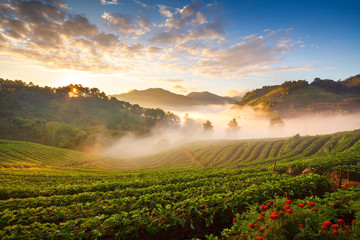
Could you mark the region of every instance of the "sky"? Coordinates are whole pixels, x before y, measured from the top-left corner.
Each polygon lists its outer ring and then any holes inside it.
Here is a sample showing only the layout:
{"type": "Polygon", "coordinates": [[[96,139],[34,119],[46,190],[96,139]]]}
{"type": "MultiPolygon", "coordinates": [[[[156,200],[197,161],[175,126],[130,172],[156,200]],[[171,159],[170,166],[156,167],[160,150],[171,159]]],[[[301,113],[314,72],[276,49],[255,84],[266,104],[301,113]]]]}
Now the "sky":
{"type": "Polygon", "coordinates": [[[304,79],[310,82],[316,77],[338,80],[346,78],[360,73],[360,1],[356,0],[321,1],[315,0],[279,0],[217,1],[198,0],[194,1],[162,0],[79,0],[75,1],[41,0],[26,1],[8,0],[0,0],[0,78],[13,80],[17,79],[43,86],[59,87],[71,84],[81,84],[88,87],[96,87],[108,94],[118,94],[132,90],[159,87],[181,94],[186,94],[193,91],[209,91],[219,95],[240,96],[247,91],[267,85],[281,84],[283,81],[304,79]]]}

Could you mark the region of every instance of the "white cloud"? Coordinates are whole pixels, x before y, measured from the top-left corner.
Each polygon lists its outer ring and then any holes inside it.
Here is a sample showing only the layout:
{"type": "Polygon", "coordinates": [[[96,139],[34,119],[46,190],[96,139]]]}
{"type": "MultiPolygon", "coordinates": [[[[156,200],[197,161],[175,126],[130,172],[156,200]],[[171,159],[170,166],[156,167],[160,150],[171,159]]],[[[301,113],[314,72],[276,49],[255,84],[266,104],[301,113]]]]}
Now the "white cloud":
{"type": "Polygon", "coordinates": [[[118,0],[111,0],[109,1],[105,0],[101,0],[101,4],[104,5],[117,5],[118,4],[118,0]]]}
{"type": "Polygon", "coordinates": [[[169,18],[173,18],[173,13],[165,6],[161,5],[160,7],[159,5],[159,12],[160,12],[162,16],[169,18]]]}

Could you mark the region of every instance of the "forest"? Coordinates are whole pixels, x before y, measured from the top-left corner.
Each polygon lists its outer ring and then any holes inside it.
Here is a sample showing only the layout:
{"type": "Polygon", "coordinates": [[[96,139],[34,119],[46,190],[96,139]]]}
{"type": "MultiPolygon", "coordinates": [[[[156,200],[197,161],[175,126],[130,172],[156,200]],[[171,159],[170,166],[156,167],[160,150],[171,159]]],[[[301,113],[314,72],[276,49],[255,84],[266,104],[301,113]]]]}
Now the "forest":
{"type": "Polygon", "coordinates": [[[109,98],[105,93],[96,88],[89,88],[76,84],[71,84],[67,86],[55,88],[47,87],[40,87],[31,83],[28,84],[19,80],[8,80],[0,79],[0,123],[3,132],[7,130],[12,132],[14,136],[9,135],[8,139],[19,139],[19,134],[25,140],[53,146],[68,148],[80,148],[85,145],[105,144],[111,139],[120,137],[129,132],[139,135],[143,135],[149,132],[151,128],[158,124],[165,125],[171,127],[179,127],[179,117],[170,112],[166,112],[160,109],[153,109],[143,108],[136,104],[134,105],[124,101],[120,101],[113,97],[109,98]],[[16,136],[14,129],[19,129],[16,136]]]}

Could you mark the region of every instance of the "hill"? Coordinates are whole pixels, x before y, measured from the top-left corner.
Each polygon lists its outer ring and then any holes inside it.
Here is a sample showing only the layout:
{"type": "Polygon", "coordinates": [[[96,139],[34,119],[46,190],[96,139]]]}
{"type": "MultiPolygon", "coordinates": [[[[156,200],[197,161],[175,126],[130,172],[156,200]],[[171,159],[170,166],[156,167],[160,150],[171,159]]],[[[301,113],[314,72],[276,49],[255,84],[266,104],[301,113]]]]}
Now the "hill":
{"type": "Polygon", "coordinates": [[[234,107],[242,107],[249,106],[259,111],[264,111],[270,114],[278,114],[282,117],[294,117],[296,116],[322,112],[325,113],[350,113],[360,111],[360,77],[359,75],[351,77],[343,81],[335,81],[327,79],[323,79],[315,78],[311,84],[304,80],[294,81],[287,81],[280,85],[269,86],[265,86],[247,93],[242,99],[234,104],[234,107]]]}
{"type": "MultiPolygon", "coordinates": [[[[223,170],[211,169],[159,170],[122,173],[111,171],[72,170],[67,168],[63,171],[48,169],[2,169],[0,173],[0,239],[144,239],[173,240],[190,239],[232,239],[232,237],[220,238],[210,238],[205,235],[220,235],[222,230],[229,230],[233,224],[235,215],[240,220],[239,214],[245,214],[249,207],[259,205],[270,200],[286,202],[279,198],[303,199],[309,196],[323,196],[325,192],[330,190],[330,182],[323,176],[312,174],[295,177],[283,174],[253,170],[223,170]]],[[[330,196],[322,202],[331,200],[331,204],[345,205],[349,201],[347,196],[359,197],[359,192],[347,191],[341,194],[330,196]]],[[[358,210],[350,212],[336,208],[336,213],[342,216],[357,214],[358,210]]],[[[320,199],[315,199],[321,214],[320,199]]],[[[323,218],[327,219],[330,214],[328,210],[323,218]]],[[[296,203],[293,208],[296,212],[296,203]]]]}
{"type": "Polygon", "coordinates": [[[297,136],[281,139],[201,141],[184,145],[167,152],[143,158],[126,160],[106,159],[74,151],[25,142],[0,140],[0,163],[5,163],[5,168],[0,168],[0,239],[168,239],[234,239],[244,235],[248,239],[257,239],[258,235],[266,233],[266,238],[275,239],[282,233],[281,239],[295,239],[306,231],[310,239],[338,239],[333,229],[343,227],[340,231],[342,239],[360,239],[359,219],[360,189],[355,187],[343,189],[348,186],[356,186],[360,174],[360,130],[319,136],[297,136]],[[330,230],[323,230],[321,224],[329,221],[335,222],[330,230]],[[306,169],[307,174],[299,174],[306,169]],[[122,169],[125,163],[127,170],[122,169]]]}
{"type": "Polygon", "coordinates": [[[227,168],[231,169],[242,167],[270,167],[277,161],[278,168],[297,167],[302,171],[307,167],[323,167],[330,169],[336,166],[346,165],[353,165],[354,171],[357,163],[360,170],[360,163],[358,159],[360,155],[360,130],[323,135],[311,136],[295,136],[290,138],[272,139],[234,140],[210,140],[194,142],[180,146],[168,151],[148,156],[130,159],[118,159],[106,158],[81,152],[47,146],[39,144],[18,141],[0,140],[1,167],[31,167],[74,166],[90,168],[134,170],[145,169],[174,168],[178,169],[189,168],[227,168]],[[326,162],[326,166],[320,166],[326,162]]]}
{"type": "Polygon", "coordinates": [[[176,94],[161,88],[152,88],[144,90],[134,90],[127,93],[116,95],[112,95],[112,97],[115,97],[120,100],[129,102],[133,104],[138,104],[142,106],[147,107],[153,108],[158,107],[168,109],[191,107],[200,105],[225,104],[233,103],[237,102],[233,99],[228,97],[223,97],[213,94],[209,92],[192,92],[187,95],[176,94]]]}
{"type": "Polygon", "coordinates": [[[19,168],[42,167],[67,167],[82,166],[88,164],[92,164],[96,162],[105,160],[105,158],[103,157],[90,154],[67,149],[53,147],[40,144],[20,141],[0,140],[0,168],[19,168]]]}
{"type": "Polygon", "coordinates": [[[142,158],[143,163],[149,163],[155,159],[159,161],[166,159],[166,162],[171,162],[171,158],[184,152],[187,157],[194,160],[203,167],[226,168],[257,167],[272,167],[273,163],[277,162],[278,168],[297,167],[300,172],[307,167],[323,168],[328,170],[336,166],[345,166],[352,165],[354,171],[357,166],[360,171],[360,164],[359,160],[360,154],[360,129],[354,131],[350,131],[324,135],[310,136],[296,136],[288,138],[273,139],[235,140],[209,140],[190,143],[168,152],[142,158]]]}
{"type": "Polygon", "coordinates": [[[148,109],[109,97],[103,92],[96,88],[87,88],[80,85],[70,85],[63,87],[56,88],[35,86],[32,82],[28,84],[19,80],[15,81],[0,79],[0,139],[26,140],[45,144],[58,147],[77,149],[87,147],[94,147],[105,144],[113,138],[118,138],[129,132],[141,135],[145,135],[158,123],[177,126],[179,124],[177,116],[169,112],[165,112],[160,109],[148,109]]]}
{"type": "Polygon", "coordinates": [[[44,145],[35,143],[21,141],[7,140],[0,140],[0,168],[22,168],[45,167],[82,167],[96,169],[133,169],[170,168],[198,168],[197,164],[190,160],[183,151],[174,150],[163,153],[162,154],[149,157],[133,159],[113,159],[73,150],[54,147],[44,145]]]}

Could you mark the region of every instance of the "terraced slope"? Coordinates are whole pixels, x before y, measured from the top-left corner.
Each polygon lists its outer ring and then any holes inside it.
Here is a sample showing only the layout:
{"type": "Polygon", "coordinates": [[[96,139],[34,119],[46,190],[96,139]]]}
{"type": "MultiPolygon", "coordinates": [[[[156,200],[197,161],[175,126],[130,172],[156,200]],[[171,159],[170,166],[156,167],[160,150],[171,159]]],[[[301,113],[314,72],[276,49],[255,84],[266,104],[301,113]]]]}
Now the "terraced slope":
{"type": "Polygon", "coordinates": [[[15,167],[19,168],[38,167],[50,166],[63,167],[67,167],[76,166],[93,163],[104,160],[104,158],[99,156],[89,154],[72,150],[65,149],[47,146],[39,144],[27,142],[7,140],[0,140],[0,168],[15,167]]]}
{"type": "Polygon", "coordinates": [[[294,166],[298,163],[302,166],[305,161],[309,167],[311,161],[318,161],[323,162],[326,158],[336,159],[338,164],[340,160],[350,164],[359,162],[360,157],[356,160],[360,152],[360,130],[355,131],[337,133],[328,135],[295,137],[278,139],[234,140],[201,141],[184,145],[169,151],[149,156],[133,159],[111,159],[75,151],[51,147],[37,144],[18,141],[0,140],[0,167],[33,167],[50,166],[63,167],[76,166],[98,168],[121,169],[135,169],[174,168],[174,169],[214,167],[215,168],[235,168],[251,166],[267,166],[276,162],[281,166],[289,165],[294,166]]]}
{"type": "Polygon", "coordinates": [[[343,153],[351,152],[359,152],[360,138],[360,131],[344,132],[319,136],[292,137],[287,139],[271,139],[228,141],[203,141],[184,146],[185,149],[196,158],[205,166],[210,167],[237,167],[253,165],[260,165],[264,163],[270,163],[275,161],[288,162],[305,158],[311,158],[328,156],[332,156],[343,153]]]}
{"type": "Polygon", "coordinates": [[[13,167],[18,168],[41,167],[75,167],[121,169],[139,169],[162,168],[196,168],[202,165],[190,158],[182,151],[174,150],[151,156],[145,158],[129,159],[113,159],[72,150],[47,146],[45,145],[21,141],[5,140],[0,140],[0,168],[6,168],[13,167]]]}

